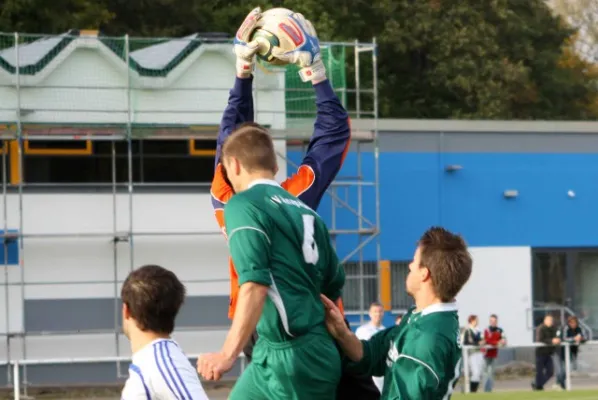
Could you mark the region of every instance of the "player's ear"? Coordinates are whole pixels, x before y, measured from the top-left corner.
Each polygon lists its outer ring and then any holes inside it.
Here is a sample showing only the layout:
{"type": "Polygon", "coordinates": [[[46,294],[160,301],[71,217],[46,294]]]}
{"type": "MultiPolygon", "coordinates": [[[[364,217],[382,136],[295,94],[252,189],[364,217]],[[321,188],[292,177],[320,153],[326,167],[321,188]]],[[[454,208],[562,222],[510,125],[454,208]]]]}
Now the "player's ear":
{"type": "Polygon", "coordinates": [[[431,278],[431,274],[429,269],[426,267],[422,265],[419,269],[420,277],[423,282],[427,281],[431,278]]]}
{"type": "Polygon", "coordinates": [[[235,172],[236,175],[240,175],[243,168],[239,160],[235,158],[232,158],[231,160],[234,166],[235,172]]]}
{"type": "Polygon", "coordinates": [[[122,311],[123,319],[125,319],[125,320],[130,318],[130,312],[128,307],[126,303],[123,303],[122,307],[122,311]]]}

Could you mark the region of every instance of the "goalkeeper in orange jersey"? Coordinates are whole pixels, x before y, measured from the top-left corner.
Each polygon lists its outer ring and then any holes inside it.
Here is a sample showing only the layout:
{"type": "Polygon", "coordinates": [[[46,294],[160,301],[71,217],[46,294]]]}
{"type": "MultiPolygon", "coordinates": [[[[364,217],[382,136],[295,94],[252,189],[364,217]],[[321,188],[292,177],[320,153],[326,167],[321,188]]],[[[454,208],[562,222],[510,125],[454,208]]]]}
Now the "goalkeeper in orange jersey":
{"type": "MultiPolygon", "coordinates": [[[[320,58],[318,42],[314,32],[305,32],[312,40],[309,48],[285,55],[278,52],[277,56],[300,66],[300,75],[303,80],[311,81],[315,92],[317,113],[313,134],[306,153],[300,166],[294,175],[282,182],[281,186],[312,209],[316,210],[325,192],[340,170],[350,145],[350,130],[348,114],[335,94],[327,77],[325,68],[320,58]]],[[[254,123],[254,111],[252,91],[253,73],[257,44],[248,41],[261,15],[260,8],[255,8],[247,17],[236,34],[234,50],[237,57],[235,82],[230,94],[228,104],[222,118],[217,141],[217,149],[215,163],[215,173],[211,189],[212,201],[218,223],[226,236],[224,220],[225,206],[234,193],[221,162],[222,145],[228,136],[240,125],[254,123]]],[[[379,393],[370,376],[355,376],[343,372],[338,390],[338,400],[357,398],[366,400],[379,398],[379,393]]],[[[239,292],[238,277],[232,259],[228,259],[231,281],[231,292],[229,308],[229,319],[234,317],[239,292]]],[[[244,350],[247,359],[251,361],[253,347],[257,339],[255,332],[244,350]]]]}

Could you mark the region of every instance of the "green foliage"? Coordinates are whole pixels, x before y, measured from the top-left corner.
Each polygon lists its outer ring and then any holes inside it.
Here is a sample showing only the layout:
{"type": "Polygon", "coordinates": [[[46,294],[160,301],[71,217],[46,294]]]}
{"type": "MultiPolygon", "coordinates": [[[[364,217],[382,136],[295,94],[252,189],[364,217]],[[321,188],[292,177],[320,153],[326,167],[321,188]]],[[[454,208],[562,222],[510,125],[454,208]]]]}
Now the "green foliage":
{"type": "Polygon", "coordinates": [[[0,29],[5,32],[44,33],[52,34],[57,33],[63,33],[71,29],[94,29],[112,20],[114,15],[101,1],[89,0],[2,0],[0,8],[0,29]]]}
{"type": "MultiPolygon", "coordinates": [[[[71,28],[100,28],[105,34],[140,36],[181,36],[197,32],[224,32],[231,35],[252,6],[259,5],[266,9],[273,6],[283,6],[303,13],[313,21],[321,38],[328,41],[371,41],[375,36],[379,43],[380,110],[383,117],[420,118],[514,119],[590,119],[598,116],[595,68],[579,58],[572,48],[569,39],[574,32],[549,10],[544,0],[371,0],[367,1],[341,0],[264,0],[251,4],[241,1],[167,0],[5,0],[0,11],[0,26],[6,31],[61,33],[71,28]]],[[[367,77],[369,67],[364,61],[362,75],[367,77]]]]}

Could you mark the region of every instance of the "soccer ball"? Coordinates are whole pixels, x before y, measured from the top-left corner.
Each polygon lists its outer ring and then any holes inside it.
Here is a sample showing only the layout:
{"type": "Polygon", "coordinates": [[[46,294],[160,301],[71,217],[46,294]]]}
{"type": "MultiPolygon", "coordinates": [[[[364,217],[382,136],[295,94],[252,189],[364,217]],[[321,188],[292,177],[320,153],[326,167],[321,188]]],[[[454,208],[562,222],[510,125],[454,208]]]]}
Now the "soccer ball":
{"type": "Polygon", "coordinates": [[[285,8],[272,8],[262,13],[262,17],[258,22],[257,27],[252,34],[251,41],[255,40],[259,43],[259,47],[257,55],[258,58],[273,65],[285,65],[287,63],[272,56],[272,48],[277,46],[286,51],[291,51],[301,44],[302,38],[302,34],[297,25],[290,17],[294,12],[285,8]]]}

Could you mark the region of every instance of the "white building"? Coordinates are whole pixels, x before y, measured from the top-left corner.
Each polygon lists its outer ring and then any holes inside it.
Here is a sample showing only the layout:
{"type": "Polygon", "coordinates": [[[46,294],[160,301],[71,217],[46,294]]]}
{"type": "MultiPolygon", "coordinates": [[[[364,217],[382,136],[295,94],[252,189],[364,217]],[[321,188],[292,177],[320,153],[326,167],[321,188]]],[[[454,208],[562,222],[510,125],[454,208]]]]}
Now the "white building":
{"type": "MultiPolygon", "coordinates": [[[[0,307],[0,335],[27,332],[25,340],[19,335],[0,345],[0,360],[25,358],[35,360],[129,356],[127,338],[110,333],[120,324],[120,285],[132,267],[150,263],[162,265],[174,271],[186,283],[189,297],[178,321],[176,338],[190,355],[219,349],[228,325],[227,314],[229,287],[227,249],[214,218],[207,184],[211,179],[214,158],[202,157],[214,150],[195,149],[194,141],[180,140],[174,144],[184,149],[180,156],[187,164],[175,168],[173,160],[139,168],[143,174],[156,176],[168,168],[199,176],[193,189],[170,194],[165,187],[148,193],[135,189],[135,194],[128,194],[126,184],[113,196],[111,186],[110,143],[78,141],[42,142],[24,142],[23,174],[18,171],[18,144],[6,142],[7,168],[8,193],[0,199],[4,212],[4,228],[24,234],[21,250],[15,240],[9,245],[7,275],[0,275],[0,296],[6,300],[6,307],[0,307]],[[90,191],[79,185],[34,191],[33,183],[56,184],[53,176],[64,175],[64,169],[89,169],[84,173],[109,176],[105,191],[90,191]],[[114,244],[114,237],[128,238],[127,232],[134,232],[133,239],[114,244]],[[17,185],[24,176],[23,194],[19,195],[17,185]],[[82,164],[59,165],[62,159],[82,164]]],[[[72,32],[67,35],[46,38],[0,51],[0,134],[13,133],[19,119],[25,133],[61,137],[74,131],[85,139],[85,134],[116,136],[125,134],[129,125],[137,136],[141,127],[149,126],[154,135],[198,131],[214,137],[235,76],[235,60],[230,43],[201,42],[196,35],[148,46],[126,55],[125,42],[72,32]]],[[[276,130],[285,128],[284,71],[257,70],[254,87],[257,121],[276,130]]],[[[87,365],[29,366],[28,381],[36,383],[114,381],[115,363],[87,365]]],[[[119,143],[118,183],[128,181],[126,143],[119,143]]],[[[146,158],[132,156],[134,164],[163,156],[162,147],[146,158]]],[[[281,155],[285,155],[285,141],[275,141],[281,155]]],[[[280,177],[286,176],[286,162],[282,161],[280,177]]]]}

